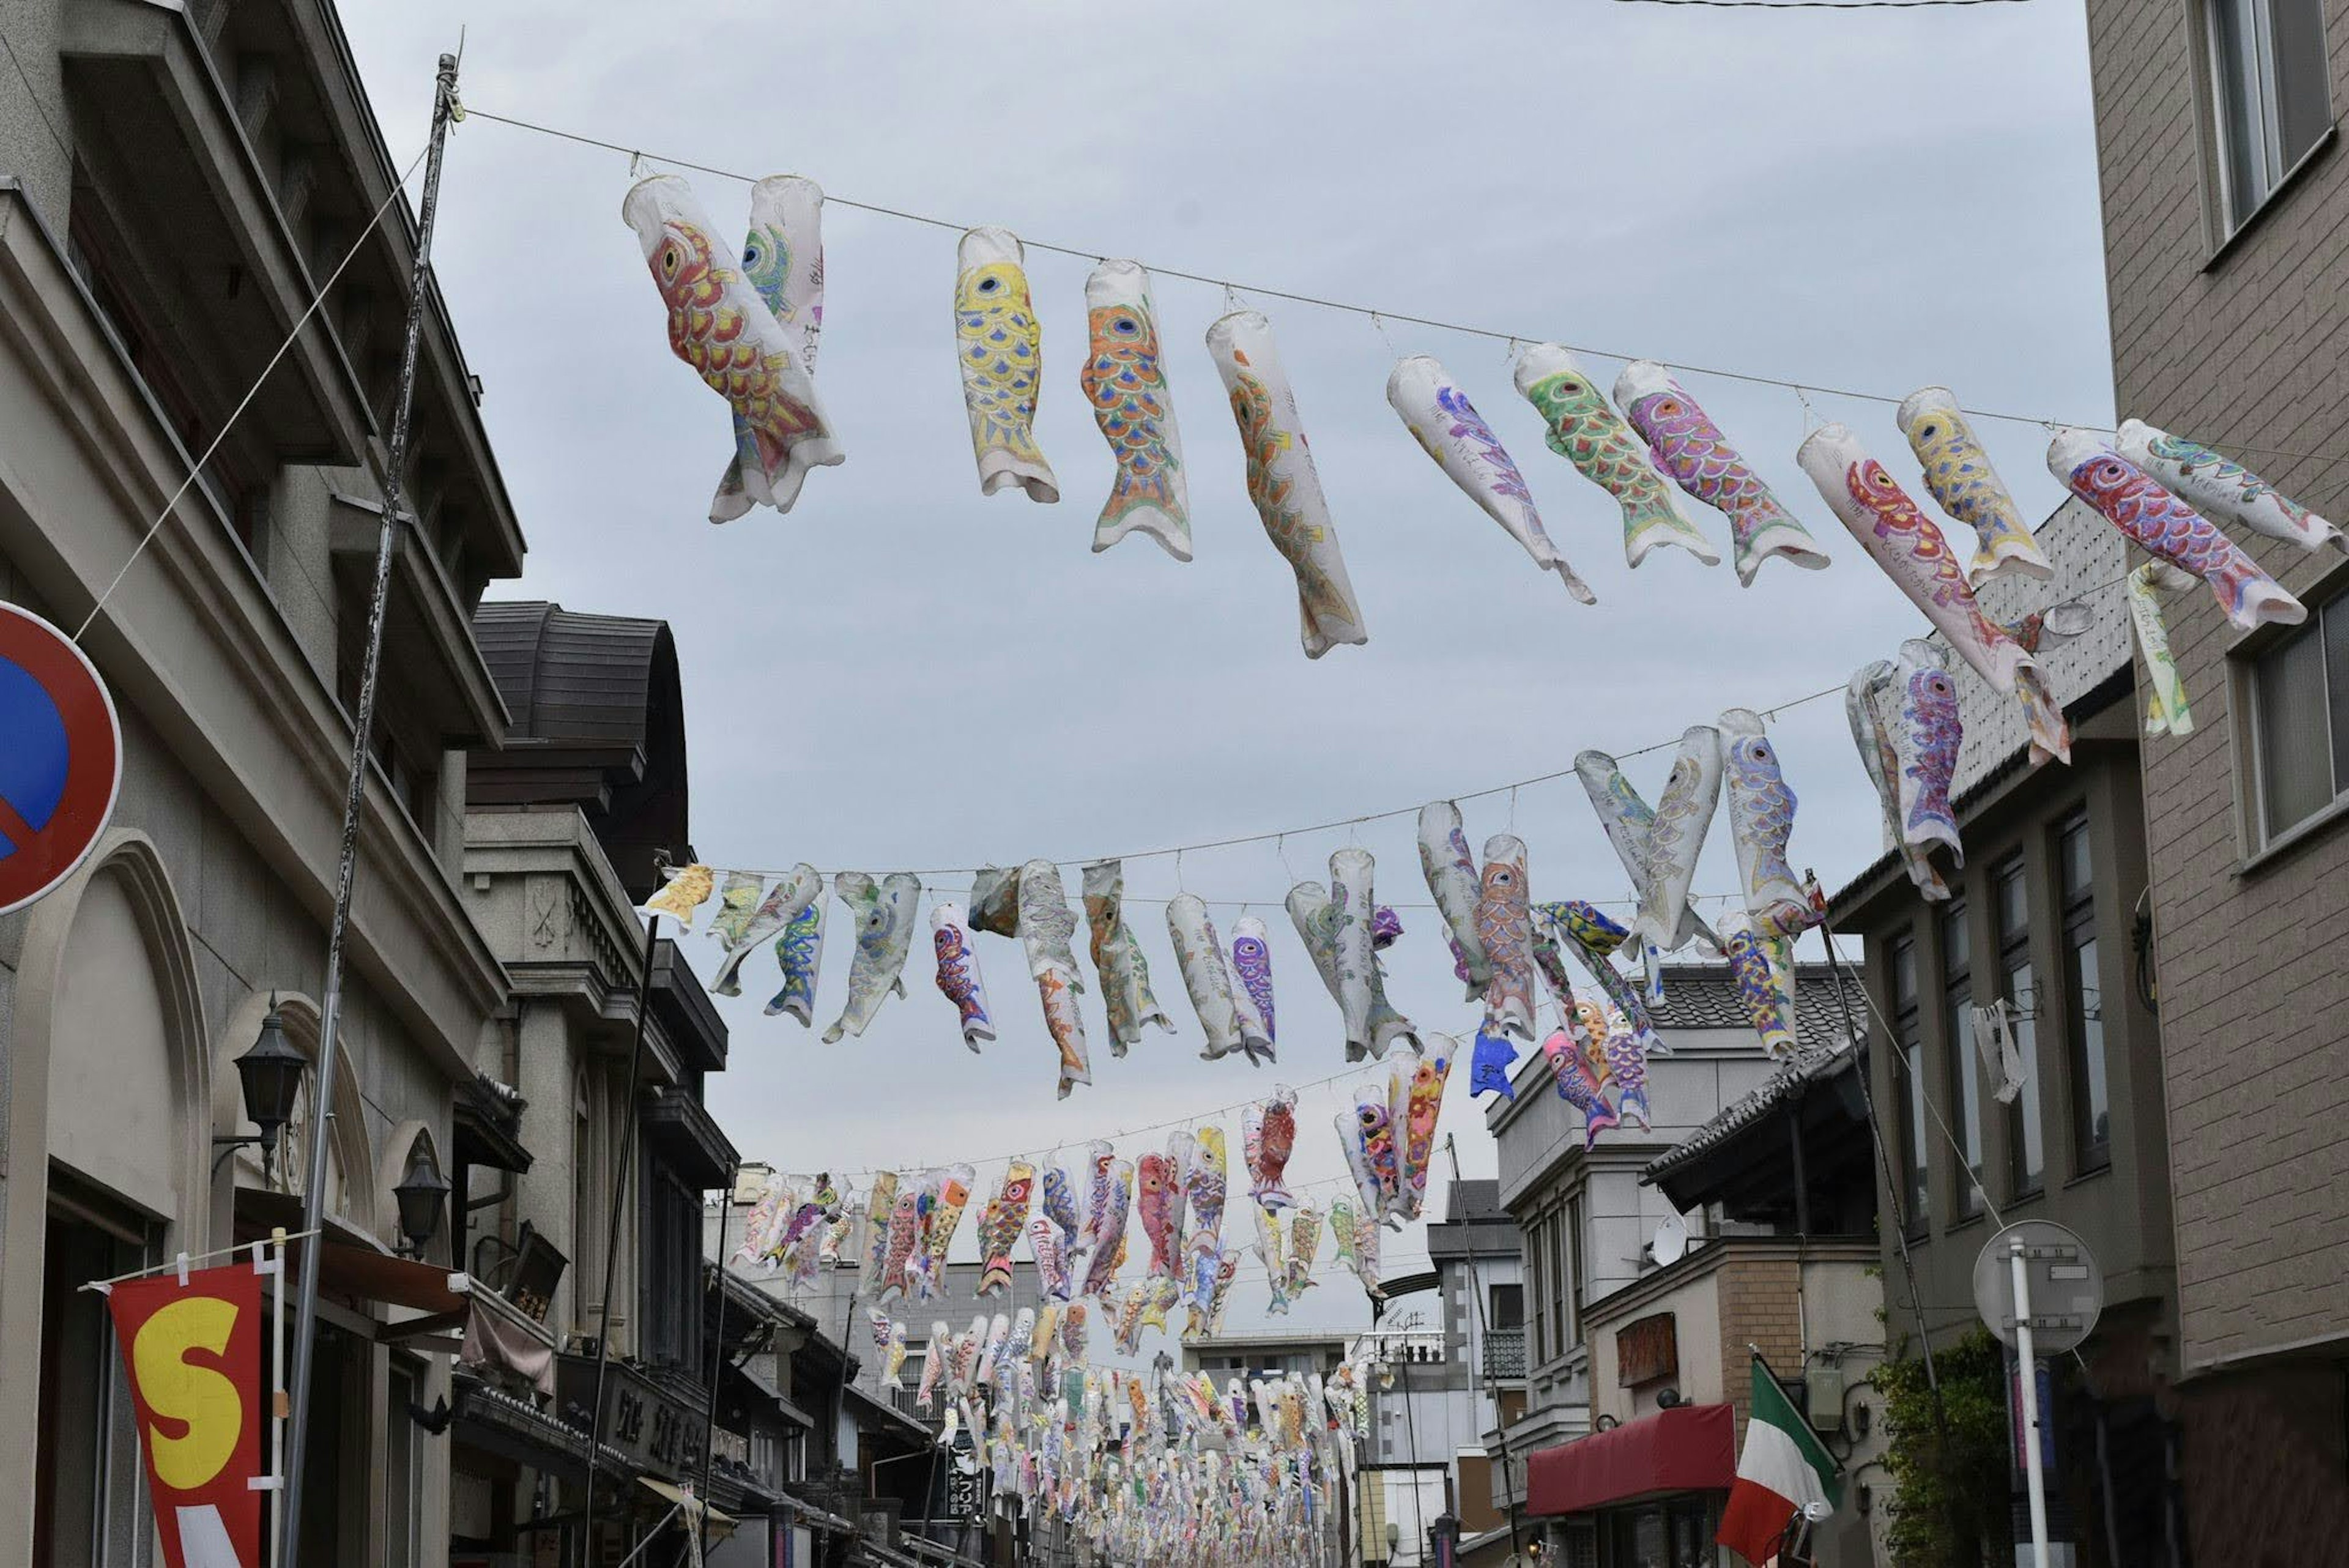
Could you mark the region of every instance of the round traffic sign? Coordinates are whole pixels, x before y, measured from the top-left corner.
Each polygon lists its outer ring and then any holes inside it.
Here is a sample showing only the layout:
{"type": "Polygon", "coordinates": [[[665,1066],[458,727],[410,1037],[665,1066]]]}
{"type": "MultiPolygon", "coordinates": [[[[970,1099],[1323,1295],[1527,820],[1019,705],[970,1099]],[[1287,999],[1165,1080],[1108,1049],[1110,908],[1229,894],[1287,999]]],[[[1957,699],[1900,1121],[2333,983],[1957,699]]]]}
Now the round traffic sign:
{"type": "Polygon", "coordinates": [[[2013,1263],[2016,1245],[2022,1247],[2028,1293],[2028,1315],[2038,1356],[2073,1350],[2093,1331],[2105,1302],[2101,1269],[2083,1240],[2064,1226],[2044,1220],[2022,1220],[2009,1225],[1989,1239],[1976,1258],[1972,1277],[1974,1300],[1983,1322],[2002,1342],[2013,1347],[2017,1342],[2013,1263]]]}
{"type": "Polygon", "coordinates": [[[109,820],[120,782],[122,747],[118,719],[109,693],[84,653],[59,628],[20,607],[0,602],[0,915],[11,912],[36,900],[74,873],[93,848],[109,820]]]}

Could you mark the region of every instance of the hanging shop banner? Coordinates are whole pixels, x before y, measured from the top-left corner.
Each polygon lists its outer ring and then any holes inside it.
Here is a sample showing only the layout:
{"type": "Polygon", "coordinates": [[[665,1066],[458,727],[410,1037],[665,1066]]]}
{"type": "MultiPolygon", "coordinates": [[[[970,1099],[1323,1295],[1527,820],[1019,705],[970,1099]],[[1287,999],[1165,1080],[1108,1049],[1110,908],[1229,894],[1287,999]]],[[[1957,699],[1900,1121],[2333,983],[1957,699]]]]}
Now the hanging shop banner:
{"type": "Polygon", "coordinates": [[[69,638],[45,619],[14,605],[0,603],[0,734],[7,742],[0,747],[0,916],[31,904],[73,874],[95,846],[110,818],[119,784],[122,746],[113,701],[91,663],[69,638]]]}
{"type": "Polygon", "coordinates": [[[262,1276],[249,1267],[233,1265],[191,1272],[183,1280],[173,1272],[117,1283],[108,1292],[112,1317],[133,1396],[163,1563],[170,1568],[235,1568],[261,1562],[262,1494],[249,1484],[262,1473],[262,1276]]]}

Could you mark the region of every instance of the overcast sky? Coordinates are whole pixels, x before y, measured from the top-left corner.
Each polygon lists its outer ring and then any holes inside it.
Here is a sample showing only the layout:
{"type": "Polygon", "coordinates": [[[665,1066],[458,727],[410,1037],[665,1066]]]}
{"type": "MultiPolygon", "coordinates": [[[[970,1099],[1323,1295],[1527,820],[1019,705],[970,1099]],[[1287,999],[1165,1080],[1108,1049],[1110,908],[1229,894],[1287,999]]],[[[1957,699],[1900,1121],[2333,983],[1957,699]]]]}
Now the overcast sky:
{"type": "MultiPolygon", "coordinates": [[[[1139,535],[1098,557],[1088,545],[1112,465],[1078,389],[1090,260],[1030,252],[1046,365],[1039,436],[1062,483],[1057,507],[978,493],[952,355],[953,232],[831,207],[820,386],[850,459],[809,479],[800,506],[713,529],[703,514],[730,441],[726,408],[667,352],[662,307],[620,213],[629,160],[475,119],[452,139],[435,257],[531,546],[526,577],[492,592],[672,622],[683,663],[697,850],[712,864],[887,870],[1057,858],[1074,893],[1079,859],[1387,811],[1568,767],[1582,747],[1632,750],[1739,705],[1761,709],[1832,684],[1925,626],[1826,510],[1792,460],[1806,415],[1795,393],[1684,372],[1681,378],[1835,556],[1822,574],[1766,565],[1752,589],[1673,549],[1627,571],[1614,504],[1547,450],[1498,342],[1362,317],[1250,296],[1251,283],[1592,348],[1888,394],[1946,383],[1970,406],[2111,422],[2095,148],[2080,13],[2060,5],[1786,14],[1606,4],[1096,6],[583,3],[379,3],[345,8],[361,67],[400,162],[423,143],[434,58],[470,20],[460,95],[476,107],[749,175],[798,171],[840,196],[1228,279],[1274,320],[1372,639],[1309,663],[1299,649],[1293,586],[1244,495],[1239,442],[1202,338],[1222,291],[1162,277],[1154,291],[1187,460],[1197,561],[1179,566],[1139,535]],[[1578,606],[1418,451],[1382,396],[1391,360],[1418,351],[1443,358],[1520,461],[1550,530],[1600,599],[1578,606]]],[[[1272,924],[1282,1050],[1277,1072],[1204,1061],[1157,905],[1130,906],[1160,997],[1184,1029],[1113,1061],[1094,995],[1087,997],[1096,1084],[1056,1104],[1053,1054],[1014,942],[980,939],[1001,1039],[974,1057],[931,981],[926,939],[870,1033],[838,1047],[759,1010],[776,975],[754,960],[710,1106],[746,1156],[796,1169],[922,1166],[1115,1134],[1344,1070],[1338,1020],[1278,903],[1351,836],[1377,855],[1385,899],[1425,903],[1410,816],[1242,849],[1127,862],[1131,896],[1202,895],[1226,931],[1246,900],[1272,924]]],[[[1832,888],[1879,851],[1878,816],[1836,700],[1788,712],[1773,733],[1801,805],[1792,850],[1832,888]]],[[[1628,889],[1572,778],[1466,806],[1471,842],[1511,827],[1527,841],[1536,898],[1622,898],[1628,889]]],[[[1432,912],[1408,911],[1390,991],[1423,1024],[1473,1037],[1432,912]]],[[[2026,513],[2056,505],[2036,426],[1981,427],[2026,513]]],[[[1813,393],[1818,417],[1843,420],[1912,489],[1916,469],[1885,405],[1813,393]]],[[[1351,1084],[1306,1094],[1296,1175],[1341,1173],[1330,1119],[1351,1084]]],[[[1471,1176],[1495,1168],[1462,1064],[1444,1113],[1471,1176]]],[[[722,229],[743,222],[747,187],[694,175],[722,229]]],[[[835,928],[816,1024],[837,1014],[851,945],[835,928]]],[[[1736,887],[1724,816],[1706,853],[1700,890],[1736,887]]],[[[1315,1294],[1334,1322],[1366,1317],[1347,1283],[1315,1294]]],[[[1630,764],[1651,799],[1669,759],[1630,764]]],[[[1390,1243],[1391,1269],[1423,1252],[1415,1236],[1390,1243]]]]}

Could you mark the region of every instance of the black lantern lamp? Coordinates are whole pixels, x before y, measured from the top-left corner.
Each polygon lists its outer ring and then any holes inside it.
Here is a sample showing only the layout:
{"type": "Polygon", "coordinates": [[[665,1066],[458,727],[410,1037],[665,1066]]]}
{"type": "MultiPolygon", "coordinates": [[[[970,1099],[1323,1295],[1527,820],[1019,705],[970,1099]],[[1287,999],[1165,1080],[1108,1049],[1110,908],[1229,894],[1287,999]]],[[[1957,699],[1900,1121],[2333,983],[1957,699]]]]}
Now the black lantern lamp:
{"type": "Polygon", "coordinates": [[[309,1057],[287,1041],[274,995],[254,1044],[234,1061],[246,1116],[260,1129],[257,1136],[215,1137],[212,1142],[224,1152],[250,1144],[259,1145],[265,1182],[271,1179],[279,1134],[293,1116],[304,1075],[311,1065],[309,1057]]]}
{"type": "Polygon", "coordinates": [[[400,1249],[402,1255],[420,1259],[440,1228],[444,1205],[451,1186],[440,1171],[429,1142],[419,1137],[413,1144],[402,1180],[393,1189],[398,1209],[399,1228],[408,1245],[400,1249]]]}

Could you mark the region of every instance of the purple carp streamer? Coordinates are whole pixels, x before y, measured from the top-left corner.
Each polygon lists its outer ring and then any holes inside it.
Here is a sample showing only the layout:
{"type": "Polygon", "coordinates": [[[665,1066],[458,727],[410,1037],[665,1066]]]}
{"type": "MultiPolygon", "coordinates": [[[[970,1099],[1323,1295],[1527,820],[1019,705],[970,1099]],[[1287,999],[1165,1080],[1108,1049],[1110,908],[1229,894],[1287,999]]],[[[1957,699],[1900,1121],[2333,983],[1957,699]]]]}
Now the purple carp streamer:
{"type": "Polygon", "coordinates": [[[1669,544],[1685,549],[1708,566],[1719,564],[1720,556],[1680,509],[1670,489],[1651,465],[1641,443],[1567,348],[1545,342],[1526,349],[1518,358],[1514,378],[1516,388],[1544,418],[1547,445],[1616,500],[1621,512],[1627,563],[1635,569],[1656,546],[1669,544]]]}
{"type": "Polygon", "coordinates": [[[1807,570],[1824,569],[1829,559],[1802,524],[1790,513],[1700,407],[1658,363],[1640,361],[1628,365],[1615,382],[1613,396],[1630,423],[1647,442],[1656,467],[1671,477],[1683,492],[1720,512],[1730,522],[1733,544],[1733,565],[1742,586],[1750,587],[1762,564],[1775,556],[1807,570]]]}
{"type": "Polygon", "coordinates": [[[942,900],[933,907],[931,919],[936,966],[936,984],[942,994],[957,1007],[964,1043],[976,1054],[982,1042],[994,1041],[996,1034],[971,931],[960,905],[942,900]]]}

